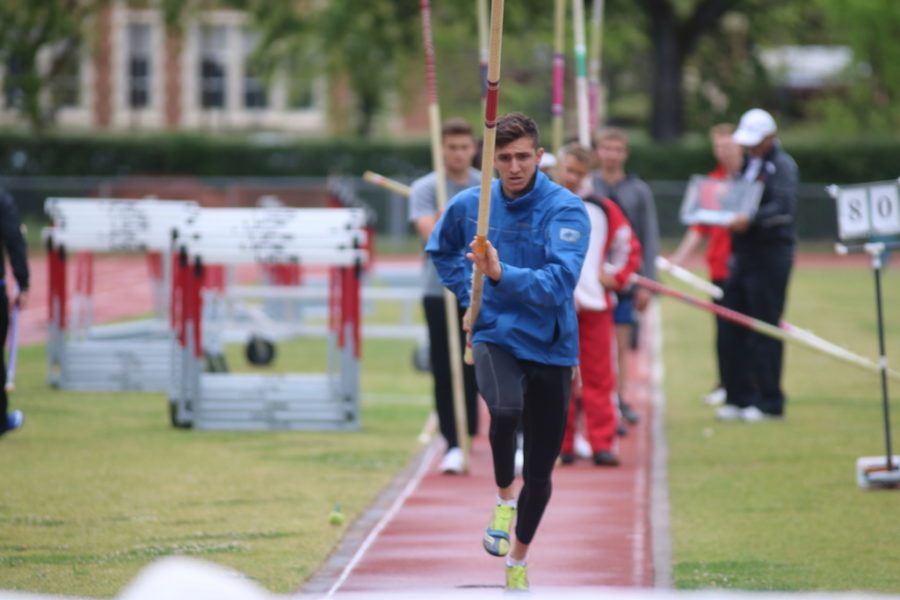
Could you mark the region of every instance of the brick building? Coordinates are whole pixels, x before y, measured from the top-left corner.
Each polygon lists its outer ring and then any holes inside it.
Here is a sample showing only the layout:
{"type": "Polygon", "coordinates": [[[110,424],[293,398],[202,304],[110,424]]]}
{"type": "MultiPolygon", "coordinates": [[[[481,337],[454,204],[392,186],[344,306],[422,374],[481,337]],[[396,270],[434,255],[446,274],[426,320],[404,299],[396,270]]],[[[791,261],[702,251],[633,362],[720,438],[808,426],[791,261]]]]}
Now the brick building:
{"type": "MultiPolygon", "coordinates": [[[[117,0],[90,23],[89,45],[67,61],[53,93],[57,105],[56,126],[66,129],[156,130],[272,130],[315,135],[329,134],[342,106],[349,105],[349,93],[340,86],[328,86],[323,78],[310,76],[302,64],[288,72],[283,71],[267,82],[257,76],[249,59],[259,38],[250,26],[248,14],[232,10],[207,10],[189,15],[179,30],[167,28],[159,9],[117,0]]],[[[391,117],[392,132],[417,134],[428,131],[423,102],[408,115],[391,117]]],[[[0,126],[21,122],[14,95],[6,90],[0,104],[0,126]]]]}

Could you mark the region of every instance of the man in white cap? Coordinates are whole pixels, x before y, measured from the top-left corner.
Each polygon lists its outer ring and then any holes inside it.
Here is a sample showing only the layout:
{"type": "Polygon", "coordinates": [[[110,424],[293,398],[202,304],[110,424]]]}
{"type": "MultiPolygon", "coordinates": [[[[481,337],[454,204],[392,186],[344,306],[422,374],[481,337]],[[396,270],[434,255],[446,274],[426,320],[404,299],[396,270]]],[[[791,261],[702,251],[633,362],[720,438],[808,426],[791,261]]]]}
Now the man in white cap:
{"type": "MultiPolygon", "coordinates": [[[[732,266],[730,275],[724,287],[722,305],[777,326],[784,311],[788,283],[793,262],[796,237],[796,193],[798,182],[797,164],[782,148],[776,136],[777,126],[772,116],[764,110],[756,108],[745,112],[732,138],[746,151],[744,165],[738,177],[746,181],[760,181],[764,187],[758,209],[754,215],[737,215],[729,225],[732,233],[732,266]]],[[[723,324],[723,376],[728,402],[717,410],[716,417],[722,420],[739,420],[750,422],[783,418],[785,397],[781,387],[783,345],[780,340],[768,337],[729,321],[723,324]]]]}

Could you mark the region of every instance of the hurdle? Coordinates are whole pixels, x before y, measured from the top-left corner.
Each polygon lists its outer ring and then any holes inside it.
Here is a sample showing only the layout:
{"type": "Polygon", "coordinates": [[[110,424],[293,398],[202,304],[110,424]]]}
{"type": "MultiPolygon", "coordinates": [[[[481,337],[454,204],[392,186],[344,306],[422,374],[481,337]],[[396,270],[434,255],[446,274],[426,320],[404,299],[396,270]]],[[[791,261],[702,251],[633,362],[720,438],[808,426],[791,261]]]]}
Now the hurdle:
{"type": "Polygon", "coordinates": [[[171,261],[161,257],[169,251],[172,228],[198,207],[196,202],[179,200],[51,197],[46,200],[44,208],[53,225],[43,231],[48,252],[49,288],[48,317],[48,384],[61,389],[103,391],[166,391],[171,340],[167,319],[166,295],[163,291],[171,278],[171,261]],[[124,323],[98,326],[93,324],[92,288],[94,253],[145,252],[151,265],[150,283],[153,287],[156,317],[124,323]],[[75,255],[74,292],[69,298],[69,272],[70,252],[75,255]],[[160,268],[152,269],[155,262],[160,268]]]}
{"type": "MultiPolygon", "coordinates": [[[[178,257],[173,281],[172,321],[176,343],[172,347],[169,394],[169,415],[173,426],[209,430],[354,430],[359,429],[360,279],[366,260],[366,212],[357,208],[276,208],[209,208],[196,211],[178,227],[173,239],[173,251],[178,257]],[[294,373],[272,374],[204,372],[203,361],[204,338],[215,334],[216,320],[205,317],[205,306],[220,300],[216,297],[228,291],[213,289],[202,291],[205,265],[212,263],[228,265],[247,264],[294,264],[328,269],[328,325],[326,338],[327,372],[323,374],[294,373]]],[[[252,295],[252,290],[244,288],[243,298],[252,295]]],[[[261,285],[259,298],[268,294],[261,285]]]]}

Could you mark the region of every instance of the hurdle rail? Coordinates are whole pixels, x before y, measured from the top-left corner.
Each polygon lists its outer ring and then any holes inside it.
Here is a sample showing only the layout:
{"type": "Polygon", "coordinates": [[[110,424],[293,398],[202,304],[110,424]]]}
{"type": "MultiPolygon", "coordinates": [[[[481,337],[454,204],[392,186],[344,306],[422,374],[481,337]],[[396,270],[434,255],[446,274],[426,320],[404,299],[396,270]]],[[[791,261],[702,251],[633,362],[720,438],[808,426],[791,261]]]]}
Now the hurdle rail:
{"type": "Polygon", "coordinates": [[[171,261],[161,257],[169,251],[172,228],[199,207],[194,201],[146,199],[142,200],[103,198],[51,198],[45,200],[45,210],[53,225],[44,231],[49,258],[48,346],[48,382],[55,387],[74,390],[115,391],[125,390],[164,391],[167,387],[171,337],[171,331],[167,324],[166,289],[171,278],[171,261]],[[161,263],[161,267],[151,282],[158,300],[155,318],[113,325],[94,326],[92,313],[93,267],[95,253],[146,252],[149,260],[161,263]],[[74,295],[69,296],[69,261],[74,252],[74,295]]]}
{"type": "Polygon", "coordinates": [[[175,426],[222,430],[353,430],[359,428],[360,276],[367,259],[365,211],[355,208],[303,209],[282,208],[216,209],[199,209],[177,231],[173,242],[178,258],[177,274],[173,278],[173,316],[176,343],[173,350],[169,396],[171,421],[175,426]],[[296,373],[277,375],[203,372],[203,328],[212,324],[203,320],[203,304],[210,301],[211,292],[201,293],[204,265],[211,263],[230,265],[246,263],[273,263],[327,266],[329,270],[327,357],[329,370],[323,374],[296,373]]]}

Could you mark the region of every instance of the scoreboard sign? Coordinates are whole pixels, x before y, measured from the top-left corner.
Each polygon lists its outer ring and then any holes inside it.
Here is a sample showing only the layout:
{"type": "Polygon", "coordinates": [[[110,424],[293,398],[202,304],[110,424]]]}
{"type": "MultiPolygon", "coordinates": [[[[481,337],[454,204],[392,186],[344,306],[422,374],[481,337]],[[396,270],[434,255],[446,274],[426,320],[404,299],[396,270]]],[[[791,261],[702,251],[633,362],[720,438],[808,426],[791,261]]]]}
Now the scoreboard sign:
{"type": "Polygon", "coordinates": [[[900,181],[887,181],[848,186],[829,186],[829,192],[837,201],[838,235],[840,241],[866,239],[888,235],[900,234],[900,181]]]}

